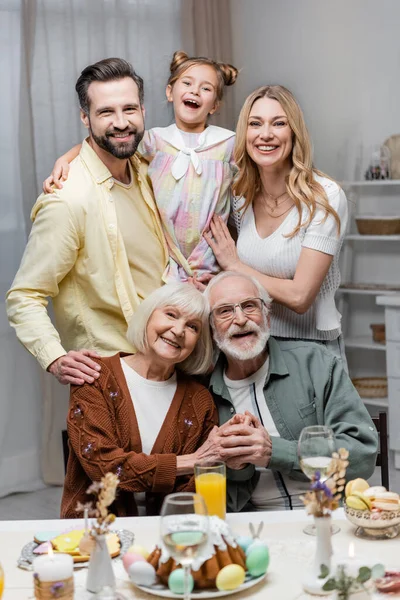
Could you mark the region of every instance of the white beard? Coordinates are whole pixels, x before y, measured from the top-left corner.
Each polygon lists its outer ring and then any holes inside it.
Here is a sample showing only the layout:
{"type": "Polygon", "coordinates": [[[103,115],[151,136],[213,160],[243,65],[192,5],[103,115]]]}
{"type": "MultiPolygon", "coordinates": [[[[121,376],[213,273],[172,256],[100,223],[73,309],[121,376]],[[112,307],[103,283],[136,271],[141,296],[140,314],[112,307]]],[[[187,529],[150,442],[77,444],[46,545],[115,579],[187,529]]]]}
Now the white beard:
{"type": "Polygon", "coordinates": [[[219,335],[216,330],[213,323],[214,340],[218,348],[222,352],[228,357],[236,360],[240,360],[244,361],[253,359],[260,355],[265,349],[268,340],[270,336],[270,332],[266,316],[264,316],[263,328],[250,321],[244,328],[242,332],[253,331],[257,333],[256,341],[249,340],[247,346],[239,348],[232,339],[232,333],[238,333],[243,329],[238,327],[233,325],[233,332],[232,330],[232,325],[224,335],[219,335]]]}

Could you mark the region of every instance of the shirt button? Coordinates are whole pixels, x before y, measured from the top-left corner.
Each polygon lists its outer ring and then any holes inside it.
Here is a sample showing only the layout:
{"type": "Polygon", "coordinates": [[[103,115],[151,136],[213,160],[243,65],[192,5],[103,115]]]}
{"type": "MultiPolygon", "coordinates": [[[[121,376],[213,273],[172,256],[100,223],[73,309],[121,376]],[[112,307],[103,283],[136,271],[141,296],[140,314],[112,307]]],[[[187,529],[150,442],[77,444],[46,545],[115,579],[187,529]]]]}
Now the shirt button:
{"type": "Polygon", "coordinates": [[[315,408],[316,406],[315,401],[313,404],[312,402],[312,407],[315,408]]]}
{"type": "Polygon", "coordinates": [[[233,414],[234,413],[234,409],[232,406],[230,409],[230,413],[233,414]]]}
{"type": "Polygon", "coordinates": [[[114,229],[114,227],[115,227],[113,223],[112,223],[110,224],[109,225],[109,229],[114,229]]]}
{"type": "Polygon", "coordinates": [[[109,199],[110,200],[108,201],[113,202],[113,198],[110,194],[109,199]]]}

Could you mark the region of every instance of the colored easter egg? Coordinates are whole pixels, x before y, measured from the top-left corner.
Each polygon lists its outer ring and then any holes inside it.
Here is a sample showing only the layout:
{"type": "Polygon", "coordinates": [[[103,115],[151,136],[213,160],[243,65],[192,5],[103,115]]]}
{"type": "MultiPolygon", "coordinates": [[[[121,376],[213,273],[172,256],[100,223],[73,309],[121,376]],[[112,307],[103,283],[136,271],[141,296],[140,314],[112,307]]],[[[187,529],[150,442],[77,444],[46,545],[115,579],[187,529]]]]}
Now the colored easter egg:
{"type": "MultiPolygon", "coordinates": [[[[171,572],[168,579],[168,586],[171,592],[177,594],[184,594],[184,571],[181,567],[171,572]]],[[[190,573],[189,578],[189,583],[190,593],[193,589],[194,585],[194,581],[192,576],[190,573]]]]}
{"type": "Polygon", "coordinates": [[[246,552],[248,547],[253,543],[253,538],[250,536],[239,536],[236,540],[237,544],[242,548],[244,552],[246,552]]]}
{"type": "Polygon", "coordinates": [[[268,567],[270,558],[269,557],[269,552],[268,547],[259,545],[259,546],[253,548],[247,556],[246,561],[246,567],[248,571],[253,577],[257,577],[264,574],[268,567]]]}
{"type": "Polygon", "coordinates": [[[152,565],[145,561],[136,561],[129,566],[128,571],[129,576],[132,582],[138,585],[151,586],[156,582],[156,571],[152,565]]]}
{"type": "Polygon", "coordinates": [[[147,559],[149,555],[149,553],[145,547],[138,545],[133,545],[128,548],[127,552],[129,552],[143,556],[143,558],[147,559]]]}
{"type": "Polygon", "coordinates": [[[245,552],[247,557],[251,551],[255,548],[260,547],[267,547],[267,546],[266,542],[259,539],[255,539],[247,548],[245,552]]]}
{"type": "Polygon", "coordinates": [[[134,563],[140,561],[145,563],[145,559],[141,555],[130,552],[126,552],[123,557],[122,559],[124,568],[128,572],[129,567],[134,563]]]}
{"type": "Polygon", "coordinates": [[[244,581],[245,577],[245,573],[244,569],[240,565],[234,564],[230,564],[221,569],[218,574],[216,580],[216,587],[221,591],[226,591],[233,590],[239,587],[244,581]]]}

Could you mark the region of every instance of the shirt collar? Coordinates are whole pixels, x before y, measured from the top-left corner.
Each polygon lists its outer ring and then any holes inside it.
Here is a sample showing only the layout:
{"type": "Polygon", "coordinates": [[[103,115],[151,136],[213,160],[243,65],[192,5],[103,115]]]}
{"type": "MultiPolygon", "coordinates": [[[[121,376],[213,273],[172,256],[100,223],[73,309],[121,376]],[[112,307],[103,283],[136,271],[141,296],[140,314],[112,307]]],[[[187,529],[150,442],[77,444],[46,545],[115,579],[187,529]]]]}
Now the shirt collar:
{"type": "MultiPolygon", "coordinates": [[[[272,337],[270,337],[267,344],[268,348],[269,362],[269,376],[266,381],[268,381],[271,376],[282,377],[289,375],[289,372],[282,352],[277,341],[272,337]]],[[[230,398],[225,394],[226,386],[223,377],[224,370],[226,365],[226,358],[221,352],[210,379],[210,388],[212,388],[215,393],[223,397],[230,398]]]]}
{"type": "MultiPolygon", "coordinates": [[[[112,174],[89,144],[86,138],[82,144],[80,154],[81,158],[84,162],[97,183],[101,184],[108,180],[112,180],[112,174]]],[[[138,172],[140,164],[140,157],[135,154],[129,159],[134,170],[138,172]]]]}

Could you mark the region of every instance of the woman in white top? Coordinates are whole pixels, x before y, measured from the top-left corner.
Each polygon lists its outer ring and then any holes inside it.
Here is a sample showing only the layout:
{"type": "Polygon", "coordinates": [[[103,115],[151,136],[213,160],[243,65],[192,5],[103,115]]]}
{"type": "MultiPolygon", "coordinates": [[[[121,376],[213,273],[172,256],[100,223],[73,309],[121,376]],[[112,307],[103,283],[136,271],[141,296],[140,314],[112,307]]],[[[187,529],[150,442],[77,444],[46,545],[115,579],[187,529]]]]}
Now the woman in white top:
{"type": "Polygon", "coordinates": [[[234,185],[235,200],[234,213],[239,235],[236,247],[226,225],[216,217],[205,235],[222,269],[245,273],[257,278],[274,300],[271,317],[271,335],[286,339],[306,339],[321,342],[344,358],[340,321],[341,317],[335,306],[334,295],[340,283],[338,257],[347,225],[348,214],[347,199],[342,189],[330,178],[313,168],[311,144],[301,109],[292,94],[285,87],[276,85],[259,88],[247,98],[239,116],[236,136],[235,159],[239,172],[234,185]]]}

